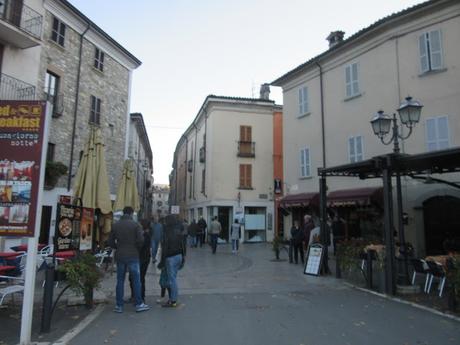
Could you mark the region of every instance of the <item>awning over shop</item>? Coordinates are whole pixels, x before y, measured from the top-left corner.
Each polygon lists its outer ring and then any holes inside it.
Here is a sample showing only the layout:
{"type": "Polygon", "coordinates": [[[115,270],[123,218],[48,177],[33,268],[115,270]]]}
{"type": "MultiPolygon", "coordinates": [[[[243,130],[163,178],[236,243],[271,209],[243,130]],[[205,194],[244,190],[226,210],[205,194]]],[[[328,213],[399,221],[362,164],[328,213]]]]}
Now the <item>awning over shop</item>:
{"type": "Polygon", "coordinates": [[[346,206],[366,206],[370,205],[375,202],[381,204],[383,196],[383,187],[364,187],[362,188],[348,189],[342,190],[338,190],[330,192],[327,196],[327,205],[331,207],[346,206]]]}
{"type": "Polygon", "coordinates": [[[284,208],[295,207],[307,207],[311,205],[315,205],[318,206],[319,204],[319,193],[315,192],[313,193],[307,193],[291,194],[286,196],[281,199],[280,206],[284,208]]]}

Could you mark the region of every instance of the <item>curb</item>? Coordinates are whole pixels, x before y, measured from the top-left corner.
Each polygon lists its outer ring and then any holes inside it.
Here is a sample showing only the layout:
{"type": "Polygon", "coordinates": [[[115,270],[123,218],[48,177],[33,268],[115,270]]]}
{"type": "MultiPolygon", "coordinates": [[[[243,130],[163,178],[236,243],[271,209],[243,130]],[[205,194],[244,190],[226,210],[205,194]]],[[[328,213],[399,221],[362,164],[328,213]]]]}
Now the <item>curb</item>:
{"type": "Polygon", "coordinates": [[[407,301],[396,297],[391,297],[391,296],[374,291],[365,288],[359,287],[347,282],[343,282],[343,284],[360,291],[375,295],[385,299],[389,300],[403,304],[409,305],[415,308],[430,312],[430,313],[447,318],[455,321],[460,322],[460,317],[450,314],[444,313],[438,310],[428,307],[412,302],[407,301]]]}
{"type": "Polygon", "coordinates": [[[76,326],[55,342],[51,342],[50,345],[65,345],[69,342],[77,335],[81,332],[100,315],[105,308],[105,304],[98,304],[97,307],[76,326]]]}

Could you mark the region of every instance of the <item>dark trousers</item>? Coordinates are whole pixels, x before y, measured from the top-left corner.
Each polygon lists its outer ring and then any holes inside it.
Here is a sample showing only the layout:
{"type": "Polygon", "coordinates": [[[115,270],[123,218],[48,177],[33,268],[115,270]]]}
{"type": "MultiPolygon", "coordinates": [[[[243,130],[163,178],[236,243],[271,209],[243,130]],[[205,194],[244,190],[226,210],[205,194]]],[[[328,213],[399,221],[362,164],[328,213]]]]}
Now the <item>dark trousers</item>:
{"type": "Polygon", "coordinates": [[[198,233],[196,237],[196,248],[198,245],[198,243],[200,247],[202,247],[203,241],[203,235],[202,233],[198,233]]]}
{"type": "Polygon", "coordinates": [[[215,254],[216,252],[218,236],[217,234],[211,234],[211,241],[212,253],[215,254]]]}
{"type": "Polygon", "coordinates": [[[289,242],[288,257],[289,255],[289,263],[293,263],[293,248],[294,246],[292,238],[289,242]]]}
{"type": "Polygon", "coordinates": [[[294,260],[297,265],[298,261],[298,257],[300,251],[300,254],[301,262],[304,263],[304,256],[303,243],[299,243],[301,244],[294,244],[294,260]]]}

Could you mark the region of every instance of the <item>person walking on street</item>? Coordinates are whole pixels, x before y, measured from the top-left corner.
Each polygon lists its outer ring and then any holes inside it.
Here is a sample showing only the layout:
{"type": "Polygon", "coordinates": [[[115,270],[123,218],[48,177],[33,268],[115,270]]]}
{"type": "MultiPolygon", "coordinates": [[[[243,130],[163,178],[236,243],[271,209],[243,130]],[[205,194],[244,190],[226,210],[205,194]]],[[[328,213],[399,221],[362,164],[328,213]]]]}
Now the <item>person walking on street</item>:
{"type": "Polygon", "coordinates": [[[189,227],[188,223],[186,219],[184,219],[182,223],[182,237],[183,241],[184,255],[186,255],[188,239],[189,237],[189,227]]]}
{"type": "Polygon", "coordinates": [[[236,254],[238,252],[239,246],[239,241],[241,234],[241,227],[237,218],[235,220],[231,227],[231,235],[230,235],[232,243],[232,253],[236,254]]]}
{"type": "Polygon", "coordinates": [[[200,241],[200,246],[201,248],[202,244],[206,243],[206,232],[207,224],[203,217],[201,215],[200,218],[198,222],[198,225],[200,229],[200,231],[202,235],[201,242],[200,241]]]}
{"type": "Polygon", "coordinates": [[[151,243],[152,259],[152,263],[155,263],[159,246],[161,242],[162,237],[163,233],[163,225],[159,222],[158,217],[159,216],[155,216],[153,222],[151,226],[151,243]]]}
{"type": "Polygon", "coordinates": [[[210,225],[209,232],[209,233],[211,237],[211,241],[212,253],[215,254],[216,252],[217,246],[218,236],[221,232],[222,228],[220,223],[217,219],[217,217],[216,215],[210,225]]]}
{"type": "Polygon", "coordinates": [[[308,247],[310,239],[310,235],[311,231],[315,228],[315,225],[313,219],[311,215],[306,214],[304,217],[304,221],[303,234],[305,243],[305,247],[308,251],[308,247]]]}
{"type": "Polygon", "coordinates": [[[182,267],[184,251],[182,234],[183,228],[179,220],[173,215],[168,215],[166,218],[166,222],[162,245],[162,259],[164,262],[168,279],[168,283],[170,290],[169,300],[161,307],[177,307],[178,293],[179,291],[177,281],[177,276],[178,270],[182,267]]]}
{"type": "Polygon", "coordinates": [[[299,222],[294,220],[294,224],[291,228],[291,239],[293,244],[294,258],[295,264],[298,264],[298,257],[300,252],[300,258],[303,264],[304,262],[304,252],[303,247],[304,237],[304,233],[299,226],[299,222]]]}
{"type": "Polygon", "coordinates": [[[140,270],[139,263],[139,252],[144,242],[144,238],[141,226],[132,219],[133,211],[133,207],[125,207],[123,211],[123,215],[120,220],[113,225],[108,242],[109,246],[116,249],[115,258],[117,265],[116,303],[114,311],[118,313],[123,313],[124,297],[124,283],[127,270],[133,279],[133,288],[136,307],[136,312],[143,312],[151,308],[143,302],[141,295],[140,270]]]}
{"type": "Polygon", "coordinates": [[[151,249],[150,242],[151,244],[150,226],[150,222],[145,219],[141,221],[142,228],[143,230],[144,242],[139,252],[140,270],[141,293],[141,297],[145,302],[145,278],[148,267],[150,262],[151,256],[151,249]]]}
{"type": "Polygon", "coordinates": [[[195,220],[196,219],[193,219],[188,229],[188,233],[191,239],[190,247],[197,247],[197,238],[198,226],[195,220]]]}

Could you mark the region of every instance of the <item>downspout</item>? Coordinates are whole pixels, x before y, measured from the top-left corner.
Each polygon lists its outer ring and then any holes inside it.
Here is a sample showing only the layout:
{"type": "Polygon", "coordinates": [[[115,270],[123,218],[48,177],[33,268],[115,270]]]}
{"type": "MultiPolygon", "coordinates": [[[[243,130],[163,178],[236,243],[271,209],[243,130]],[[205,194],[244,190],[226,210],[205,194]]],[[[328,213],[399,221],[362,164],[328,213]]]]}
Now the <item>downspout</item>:
{"type": "Polygon", "coordinates": [[[185,137],[185,144],[186,148],[185,157],[185,167],[184,172],[185,170],[184,189],[184,203],[186,203],[187,197],[187,182],[188,164],[187,160],[188,156],[188,137],[185,137]]]}
{"type": "Polygon", "coordinates": [[[327,167],[326,166],[326,160],[325,133],[325,123],[324,104],[323,83],[323,74],[322,67],[317,61],[316,64],[317,65],[319,69],[320,85],[320,93],[321,113],[321,123],[322,143],[322,158],[323,168],[327,167]]]}
{"type": "Polygon", "coordinates": [[[193,155],[193,164],[192,171],[193,169],[192,175],[193,186],[192,184],[193,191],[192,193],[193,195],[193,200],[196,200],[195,191],[195,177],[196,159],[197,143],[197,127],[195,123],[193,125],[195,129],[195,145],[193,155]]]}
{"type": "Polygon", "coordinates": [[[205,138],[204,145],[205,163],[204,161],[205,169],[205,180],[202,193],[205,197],[206,198],[207,198],[206,189],[206,174],[207,152],[206,145],[208,140],[207,133],[207,121],[208,115],[206,111],[204,111],[205,115],[205,138]]]}
{"type": "Polygon", "coordinates": [[[68,177],[67,186],[67,190],[70,191],[71,187],[71,182],[73,169],[74,149],[75,143],[76,127],[78,111],[79,95],[80,78],[81,74],[82,54],[83,38],[84,36],[90,28],[91,24],[87,22],[87,26],[84,32],[80,36],[79,58],[77,74],[76,87],[75,98],[74,115],[72,131],[70,156],[68,177]]]}

